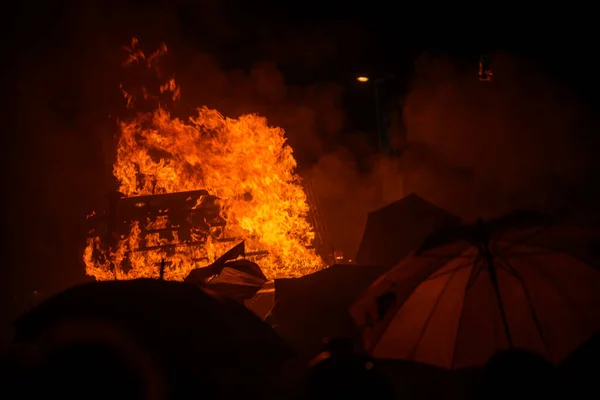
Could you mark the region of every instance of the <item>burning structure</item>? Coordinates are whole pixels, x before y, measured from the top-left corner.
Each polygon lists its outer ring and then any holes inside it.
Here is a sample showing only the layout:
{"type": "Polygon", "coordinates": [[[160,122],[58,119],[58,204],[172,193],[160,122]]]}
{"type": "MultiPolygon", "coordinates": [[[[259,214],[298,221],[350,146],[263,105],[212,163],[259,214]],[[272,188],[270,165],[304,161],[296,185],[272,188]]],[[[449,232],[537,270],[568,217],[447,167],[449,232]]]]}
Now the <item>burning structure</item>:
{"type": "MultiPolygon", "coordinates": [[[[183,280],[191,270],[211,263],[238,242],[245,241],[246,255],[256,258],[268,278],[301,276],[321,268],[325,265],[313,248],[314,230],[308,219],[310,209],[299,176],[295,174],[296,163],[281,128],[267,126],[267,120],[257,115],[244,115],[237,119],[226,118],[216,111],[205,107],[197,109],[197,115],[186,120],[174,118],[162,107],[158,95],[154,111],[140,113],[132,120],[120,123],[120,134],[113,172],[120,184],[119,194],[112,199],[108,211],[88,216],[94,224],[90,231],[84,255],[87,273],[99,280],[130,279],[145,277],[158,277],[160,263],[165,261],[164,279],[183,280]]],[[[156,60],[166,53],[166,46],[146,59],[134,39],[128,63],[145,63],[152,69],[156,60]]],[[[171,78],[160,90],[160,95],[169,94],[175,101],[179,95],[179,88],[171,78]]],[[[138,97],[125,91],[128,106],[133,106],[138,97]]],[[[146,100],[153,97],[144,89],[141,96],[146,100]]]]}

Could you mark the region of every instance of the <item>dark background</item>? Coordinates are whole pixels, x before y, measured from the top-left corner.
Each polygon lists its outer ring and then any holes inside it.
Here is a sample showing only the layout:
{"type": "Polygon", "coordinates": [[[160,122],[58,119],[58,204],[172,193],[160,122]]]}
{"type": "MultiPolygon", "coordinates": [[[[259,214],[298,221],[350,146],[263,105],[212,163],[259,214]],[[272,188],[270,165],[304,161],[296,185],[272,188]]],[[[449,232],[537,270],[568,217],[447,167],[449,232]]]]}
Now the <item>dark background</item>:
{"type": "Polygon", "coordinates": [[[233,117],[246,112],[258,112],[285,129],[303,176],[312,179],[322,203],[334,246],[350,254],[356,250],[367,212],[413,191],[465,218],[496,215],[516,207],[532,207],[550,211],[569,209],[592,215],[597,196],[597,67],[594,38],[597,34],[592,12],[584,8],[523,9],[504,4],[477,4],[438,9],[434,3],[382,2],[349,3],[212,0],[208,1],[28,2],[3,13],[3,146],[4,250],[2,300],[5,322],[35,301],[86,279],[81,259],[85,234],[85,214],[104,205],[105,195],[116,188],[111,169],[115,151],[116,119],[123,117],[124,103],[118,84],[131,78],[121,69],[122,47],[135,36],[148,53],[164,42],[169,46],[171,68],[183,91],[177,114],[188,116],[195,106],[205,104],[233,117]],[[355,82],[356,75],[383,76],[392,73],[397,77],[382,89],[393,144],[398,156],[385,158],[377,151],[372,87],[355,82]],[[491,54],[494,82],[478,82],[477,65],[481,52],[491,54]]]}

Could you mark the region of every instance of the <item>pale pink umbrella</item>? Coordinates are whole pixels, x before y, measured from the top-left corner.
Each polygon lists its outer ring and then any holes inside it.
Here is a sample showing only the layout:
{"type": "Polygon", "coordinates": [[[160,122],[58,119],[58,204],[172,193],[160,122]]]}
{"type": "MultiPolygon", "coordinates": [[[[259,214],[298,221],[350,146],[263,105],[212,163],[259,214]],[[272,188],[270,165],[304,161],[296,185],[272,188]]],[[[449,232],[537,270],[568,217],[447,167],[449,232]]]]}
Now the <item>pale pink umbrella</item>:
{"type": "Polygon", "coordinates": [[[600,272],[589,258],[591,246],[599,236],[592,230],[559,224],[547,217],[529,212],[519,212],[490,222],[440,230],[431,235],[420,248],[373,283],[351,308],[351,314],[362,331],[364,348],[375,358],[402,359],[454,369],[483,365],[491,355],[505,348],[522,348],[539,353],[557,364],[578,346],[600,330],[600,272]]]}

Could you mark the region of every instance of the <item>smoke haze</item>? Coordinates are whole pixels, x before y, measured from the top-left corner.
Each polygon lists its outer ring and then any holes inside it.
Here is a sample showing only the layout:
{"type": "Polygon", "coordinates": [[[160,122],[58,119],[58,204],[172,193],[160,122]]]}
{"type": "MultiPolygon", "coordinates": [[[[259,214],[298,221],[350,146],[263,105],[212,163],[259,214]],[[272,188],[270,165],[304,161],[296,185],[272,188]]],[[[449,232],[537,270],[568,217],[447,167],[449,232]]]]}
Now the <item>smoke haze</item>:
{"type": "Polygon", "coordinates": [[[443,58],[425,54],[415,63],[416,73],[411,91],[404,102],[404,118],[408,147],[402,161],[407,190],[416,192],[464,218],[471,219],[480,216],[489,217],[518,208],[534,208],[552,212],[573,204],[574,196],[581,196],[589,192],[590,179],[596,167],[591,139],[594,128],[594,122],[574,92],[567,89],[533,63],[518,59],[508,54],[499,53],[494,55],[492,69],[496,73],[492,82],[479,82],[475,70],[443,58]]]}
{"type": "MultiPolygon", "coordinates": [[[[117,120],[128,116],[120,86],[120,82],[131,83],[132,75],[122,68],[125,54],[120,48],[136,36],[145,52],[153,52],[163,40],[169,47],[168,65],[164,66],[167,75],[173,74],[182,88],[182,97],[175,110],[176,116],[187,117],[199,106],[203,105],[220,110],[225,116],[236,117],[244,113],[256,113],[266,116],[271,124],[283,127],[301,168],[308,168],[334,145],[343,128],[344,116],[341,107],[342,90],[335,84],[325,82],[308,85],[289,84],[277,65],[278,49],[287,49],[283,56],[285,62],[305,62],[308,67],[326,62],[331,55],[325,50],[335,42],[320,39],[323,56],[316,52],[299,52],[290,61],[289,44],[281,38],[269,42],[262,54],[248,65],[241,65],[228,54],[212,54],[208,52],[215,42],[233,40],[240,34],[225,23],[200,45],[185,37],[179,16],[163,8],[146,7],[143,12],[136,8],[113,9],[83,5],[58,15],[49,14],[63,27],[60,31],[43,32],[47,25],[27,33],[32,36],[39,34],[37,42],[25,43],[12,67],[13,87],[12,116],[15,134],[10,144],[13,157],[10,164],[15,195],[8,198],[9,206],[20,212],[9,216],[7,225],[13,234],[9,243],[11,262],[18,264],[4,283],[15,292],[31,294],[34,290],[49,294],[86,279],[81,259],[86,233],[85,217],[91,210],[105,207],[106,195],[118,187],[111,173],[116,151],[117,120]]],[[[197,11],[199,18],[197,24],[223,17],[217,6],[197,11]]],[[[308,48],[307,39],[300,36],[288,34],[287,38],[296,49],[308,48]]],[[[146,77],[136,77],[143,82],[146,77]]]]}
{"type": "MultiPolygon", "coordinates": [[[[391,129],[395,144],[405,150],[401,158],[388,159],[374,153],[369,142],[374,132],[357,132],[342,105],[347,86],[311,74],[346,50],[342,41],[362,35],[334,24],[328,32],[321,25],[279,35],[257,28],[252,30],[260,46],[239,46],[245,31],[223,11],[222,1],[189,8],[185,18],[158,6],[112,8],[81,6],[52,19],[65,27],[58,33],[46,33],[43,26],[29,35],[41,38],[20,51],[25,55],[14,66],[13,116],[15,132],[10,170],[16,194],[8,200],[18,213],[6,221],[13,234],[9,242],[11,263],[17,264],[6,283],[24,294],[36,289],[50,294],[85,279],[81,256],[86,235],[85,216],[90,211],[104,206],[105,195],[117,188],[111,173],[116,149],[117,119],[124,117],[125,104],[118,84],[132,78],[123,72],[121,47],[137,36],[144,51],[151,52],[163,41],[169,46],[169,69],[183,90],[175,114],[189,116],[196,106],[205,105],[233,118],[248,112],[266,116],[270,124],[284,127],[302,176],[312,181],[335,247],[352,256],[359,243],[367,213],[412,191],[464,218],[495,215],[514,207],[533,206],[556,210],[566,203],[565,193],[574,194],[585,186],[591,157],[588,137],[591,131],[589,120],[575,96],[532,65],[505,54],[495,54],[492,66],[496,74],[492,83],[478,82],[475,69],[445,58],[425,55],[415,62],[415,78],[391,129]],[[252,61],[246,66],[239,61],[246,57],[252,61]],[[191,25],[201,27],[190,34],[191,25]]],[[[374,107],[371,95],[364,108],[374,107]]]]}

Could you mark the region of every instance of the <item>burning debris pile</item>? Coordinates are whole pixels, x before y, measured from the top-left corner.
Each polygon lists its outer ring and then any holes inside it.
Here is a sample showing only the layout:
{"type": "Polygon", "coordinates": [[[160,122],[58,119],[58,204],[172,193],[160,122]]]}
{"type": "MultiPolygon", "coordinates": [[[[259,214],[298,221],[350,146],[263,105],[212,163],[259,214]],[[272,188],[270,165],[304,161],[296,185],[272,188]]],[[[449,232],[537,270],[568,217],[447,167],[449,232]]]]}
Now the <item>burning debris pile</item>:
{"type": "MultiPolygon", "coordinates": [[[[90,232],[84,257],[87,273],[99,280],[130,279],[145,277],[158,277],[160,263],[166,259],[165,280],[183,280],[192,269],[208,265],[243,239],[248,256],[253,256],[269,278],[301,276],[323,268],[323,262],[311,247],[314,236],[313,228],[307,220],[309,209],[305,193],[295,172],[296,163],[281,128],[267,126],[266,119],[257,115],[244,115],[237,119],[226,118],[217,111],[202,107],[197,110],[197,115],[186,121],[172,117],[159,103],[153,111],[140,113],[132,120],[120,123],[117,157],[113,171],[120,184],[121,197],[114,201],[110,212],[103,215],[93,215],[89,219],[104,220],[104,232],[97,228],[90,232]]],[[[152,69],[155,60],[166,53],[166,47],[146,58],[134,40],[128,64],[145,63],[152,69]]],[[[160,88],[161,93],[170,92],[175,100],[179,94],[179,88],[172,79],[160,88]]],[[[135,96],[125,92],[128,106],[135,105],[135,96]]]]}

